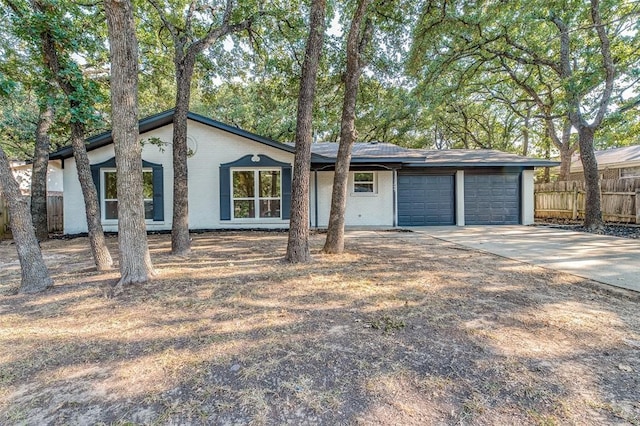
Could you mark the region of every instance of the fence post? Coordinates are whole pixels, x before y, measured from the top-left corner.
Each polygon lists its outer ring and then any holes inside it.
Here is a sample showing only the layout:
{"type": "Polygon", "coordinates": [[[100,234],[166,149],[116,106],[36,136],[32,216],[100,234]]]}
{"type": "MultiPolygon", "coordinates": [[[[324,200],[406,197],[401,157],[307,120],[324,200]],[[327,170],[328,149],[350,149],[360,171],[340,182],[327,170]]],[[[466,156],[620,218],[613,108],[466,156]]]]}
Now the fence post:
{"type": "Polygon", "coordinates": [[[572,220],[577,220],[578,216],[578,194],[577,183],[573,181],[573,187],[572,208],[572,220]]]}
{"type": "Polygon", "coordinates": [[[635,223],[640,225],[640,188],[637,188],[636,191],[635,195],[635,199],[636,213],[635,211],[636,216],[635,223]]]}

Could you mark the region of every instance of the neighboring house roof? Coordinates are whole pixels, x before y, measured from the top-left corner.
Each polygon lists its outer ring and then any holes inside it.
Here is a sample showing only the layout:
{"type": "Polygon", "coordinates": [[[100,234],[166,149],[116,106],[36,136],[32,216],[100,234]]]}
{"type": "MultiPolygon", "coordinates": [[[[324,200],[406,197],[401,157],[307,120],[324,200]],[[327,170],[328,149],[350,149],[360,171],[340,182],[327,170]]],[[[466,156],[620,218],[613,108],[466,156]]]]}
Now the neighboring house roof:
{"type": "MultiPolygon", "coordinates": [[[[530,167],[555,166],[560,163],[552,161],[525,157],[493,150],[434,150],[410,149],[387,143],[371,142],[369,143],[354,143],[352,153],[352,163],[359,164],[383,163],[392,164],[400,164],[411,167],[452,167],[473,165],[483,167],[500,167],[517,165],[530,167]]],[[[189,112],[188,119],[192,120],[211,127],[237,135],[271,147],[294,153],[296,147],[291,143],[282,143],[258,135],[239,128],[228,125],[195,113],[189,112]]],[[[334,142],[312,143],[312,164],[328,166],[334,163],[337,155],[339,144],[334,142]]],[[[173,122],[174,109],[141,119],[138,126],[141,134],[169,124],[173,122]]],[[[87,138],[87,152],[113,143],[111,132],[106,132],[87,138]]],[[[69,145],[51,154],[49,159],[65,159],[73,156],[73,150],[69,145]]]]}
{"type": "MultiPolygon", "coordinates": [[[[610,168],[617,166],[624,167],[636,165],[640,165],[640,145],[635,145],[619,148],[614,148],[605,150],[597,151],[595,153],[599,169],[610,168]]],[[[577,154],[572,157],[571,172],[582,171],[583,169],[579,154],[577,154]]]]}
{"type": "MultiPolygon", "coordinates": [[[[189,119],[230,133],[239,136],[279,149],[293,153],[294,149],[290,146],[236,127],[228,125],[201,115],[189,112],[187,118],[189,119]]],[[[140,134],[153,130],[166,125],[172,123],[175,111],[172,109],[142,119],[139,123],[139,130],[140,134]]],[[[113,141],[111,132],[109,131],[91,137],[86,140],[86,149],[89,151],[111,144],[113,141]]],[[[51,154],[49,159],[65,159],[73,156],[73,150],[71,146],[67,146],[51,154]]]]}

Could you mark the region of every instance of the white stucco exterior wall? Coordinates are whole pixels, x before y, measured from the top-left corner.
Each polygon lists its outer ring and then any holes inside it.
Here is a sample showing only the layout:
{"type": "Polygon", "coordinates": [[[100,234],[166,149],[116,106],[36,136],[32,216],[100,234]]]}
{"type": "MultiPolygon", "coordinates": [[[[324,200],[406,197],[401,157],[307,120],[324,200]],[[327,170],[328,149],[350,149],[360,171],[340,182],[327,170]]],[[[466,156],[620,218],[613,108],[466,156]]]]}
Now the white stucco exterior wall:
{"type": "MultiPolygon", "coordinates": [[[[350,172],[348,186],[347,203],[345,217],[346,226],[393,226],[393,171],[376,171],[376,194],[353,193],[353,172],[350,172]]],[[[310,187],[311,195],[311,226],[323,228],[328,226],[333,180],[334,175],[333,171],[318,171],[317,175],[318,179],[317,185],[318,203],[317,207],[318,215],[315,219],[315,179],[316,174],[312,171],[312,178],[310,187]]]]}
{"type": "Polygon", "coordinates": [[[535,202],[534,187],[534,170],[523,170],[521,178],[521,191],[522,225],[528,225],[533,224],[535,220],[534,217],[535,202]]]}
{"type": "MultiPolygon", "coordinates": [[[[189,175],[189,221],[191,229],[244,228],[281,228],[288,227],[288,220],[277,220],[271,219],[247,222],[221,221],[219,208],[220,202],[219,164],[233,162],[244,156],[257,154],[266,155],[278,161],[293,164],[293,154],[216,129],[190,120],[188,126],[188,144],[195,154],[188,159],[189,175]]],[[[143,161],[163,164],[164,202],[164,222],[147,221],[147,230],[170,230],[172,225],[173,181],[171,144],[173,125],[170,124],[140,135],[142,140],[154,137],[168,143],[163,152],[156,145],[144,144],[142,152],[143,161]]],[[[65,160],[64,169],[64,232],[68,234],[85,233],[87,229],[83,198],[73,157],[65,160]]],[[[114,157],[113,144],[89,152],[90,164],[98,164],[114,157]]],[[[103,222],[104,231],[117,232],[117,224],[103,222]]]]}

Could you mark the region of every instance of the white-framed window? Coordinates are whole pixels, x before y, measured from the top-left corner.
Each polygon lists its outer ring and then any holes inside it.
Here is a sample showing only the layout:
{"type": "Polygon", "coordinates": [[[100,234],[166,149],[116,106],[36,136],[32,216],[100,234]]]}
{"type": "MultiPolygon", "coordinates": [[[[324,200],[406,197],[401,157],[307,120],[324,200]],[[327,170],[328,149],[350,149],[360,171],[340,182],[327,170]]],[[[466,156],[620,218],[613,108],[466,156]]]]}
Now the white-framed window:
{"type": "Polygon", "coordinates": [[[231,170],[232,216],[233,219],[281,219],[281,169],[260,169],[236,168],[231,170]]]}
{"type": "Polygon", "coordinates": [[[359,195],[372,195],[377,193],[377,176],[376,172],[353,172],[353,184],[352,193],[359,195]]]}
{"type": "Polygon", "coordinates": [[[640,166],[636,167],[631,167],[621,168],[620,171],[620,178],[639,178],[640,176],[640,166]]]}
{"type": "MultiPolygon", "coordinates": [[[[118,218],[117,178],[116,171],[114,168],[104,168],[100,170],[101,178],[101,219],[105,222],[115,222],[118,218]]],[[[143,191],[145,215],[145,220],[153,220],[154,216],[153,205],[153,174],[151,169],[143,169],[143,191]]]]}

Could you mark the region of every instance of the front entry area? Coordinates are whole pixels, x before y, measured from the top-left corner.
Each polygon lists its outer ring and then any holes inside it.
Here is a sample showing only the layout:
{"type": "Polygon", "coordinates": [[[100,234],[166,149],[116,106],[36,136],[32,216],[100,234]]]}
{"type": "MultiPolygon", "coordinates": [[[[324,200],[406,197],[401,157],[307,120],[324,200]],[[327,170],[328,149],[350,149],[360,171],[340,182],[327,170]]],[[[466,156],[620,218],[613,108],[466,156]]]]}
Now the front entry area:
{"type": "Polygon", "coordinates": [[[455,190],[454,175],[412,174],[400,171],[398,175],[398,197],[397,201],[398,211],[398,226],[418,226],[451,225],[455,224],[455,190]]]}

